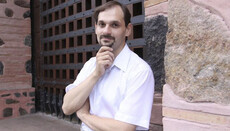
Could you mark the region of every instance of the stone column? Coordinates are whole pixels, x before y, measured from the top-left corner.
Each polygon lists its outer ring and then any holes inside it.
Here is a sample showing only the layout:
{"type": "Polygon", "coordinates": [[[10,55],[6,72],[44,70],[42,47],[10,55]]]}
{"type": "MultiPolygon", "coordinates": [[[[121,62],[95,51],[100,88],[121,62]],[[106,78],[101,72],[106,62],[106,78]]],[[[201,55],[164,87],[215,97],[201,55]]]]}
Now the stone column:
{"type": "Polygon", "coordinates": [[[150,131],[161,131],[163,130],[162,123],[162,88],[165,83],[164,59],[164,53],[166,41],[166,34],[168,29],[167,14],[167,8],[168,0],[148,0],[144,2],[145,8],[145,14],[144,33],[144,37],[146,42],[145,51],[145,56],[144,58],[151,67],[153,71],[155,80],[155,86],[154,103],[153,103],[151,119],[150,124],[150,131]]]}
{"type": "Polygon", "coordinates": [[[166,81],[167,85],[164,86],[163,95],[163,126],[165,131],[173,131],[171,130],[182,131],[186,130],[195,131],[224,131],[230,130],[230,51],[230,4],[228,0],[214,1],[216,0],[169,0],[168,17],[168,24],[167,43],[165,49],[165,67],[166,81]]]}
{"type": "Polygon", "coordinates": [[[0,0],[0,106],[0,119],[10,118],[11,117],[15,117],[29,113],[35,112],[34,104],[35,102],[34,88],[32,88],[31,63],[31,31],[30,8],[30,0],[0,0]]]}

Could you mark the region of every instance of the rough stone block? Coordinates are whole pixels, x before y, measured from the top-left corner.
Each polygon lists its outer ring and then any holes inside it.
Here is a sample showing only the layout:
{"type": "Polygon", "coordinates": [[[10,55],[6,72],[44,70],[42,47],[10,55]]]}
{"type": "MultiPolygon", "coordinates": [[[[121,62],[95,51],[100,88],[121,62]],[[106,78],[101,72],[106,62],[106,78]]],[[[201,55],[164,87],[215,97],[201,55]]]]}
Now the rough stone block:
{"type": "Polygon", "coordinates": [[[164,53],[166,41],[166,34],[168,29],[167,22],[167,18],[161,15],[160,16],[156,16],[146,20],[144,24],[144,36],[146,43],[146,53],[144,58],[151,67],[153,71],[155,80],[155,91],[162,92],[162,88],[165,83],[165,79],[164,60],[164,53]]]}
{"type": "Polygon", "coordinates": [[[29,96],[32,97],[36,96],[35,95],[35,92],[29,92],[29,96]]]}
{"type": "Polygon", "coordinates": [[[28,60],[25,65],[26,67],[26,71],[27,73],[31,73],[32,72],[31,69],[31,60],[28,60]]]}
{"type": "Polygon", "coordinates": [[[27,114],[29,113],[24,109],[22,108],[19,108],[19,112],[21,116],[27,114]]]}
{"type": "Polygon", "coordinates": [[[25,44],[27,46],[31,47],[31,41],[32,43],[31,39],[31,35],[29,35],[25,37],[24,45],[25,44]]]}
{"type": "Polygon", "coordinates": [[[12,99],[6,99],[6,104],[14,104],[19,103],[19,101],[12,99]]]}
{"type": "Polygon", "coordinates": [[[0,38],[0,46],[4,45],[5,44],[3,40],[0,38]]]}
{"type": "Polygon", "coordinates": [[[165,64],[166,83],[170,85],[175,93],[189,102],[211,102],[220,104],[229,105],[230,103],[230,87],[229,89],[230,81],[230,65],[229,67],[230,60],[230,44],[229,34],[230,32],[226,24],[221,17],[202,6],[194,4],[188,0],[169,0],[168,23],[169,27],[167,35],[167,43],[165,47],[165,64]]]}
{"type": "Polygon", "coordinates": [[[15,93],[13,94],[17,97],[20,97],[22,95],[19,93],[15,93]]]}
{"type": "Polygon", "coordinates": [[[14,0],[14,3],[18,6],[25,8],[30,8],[30,1],[28,0],[14,0]]]}
{"type": "Polygon", "coordinates": [[[14,14],[13,10],[9,8],[5,8],[5,15],[8,17],[12,17],[14,14]]]}
{"type": "Polygon", "coordinates": [[[23,15],[23,18],[30,18],[30,10],[26,11],[23,15]]]}
{"type": "Polygon", "coordinates": [[[3,117],[9,117],[13,115],[13,109],[11,108],[5,108],[3,111],[3,117]]]}
{"type": "Polygon", "coordinates": [[[0,0],[0,3],[7,3],[7,1],[5,0],[0,0]]]}
{"type": "Polygon", "coordinates": [[[27,92],[23,92],[23,94],[26,98],[27,96],[27,92]]]}
{"type": "Polygon", "coordinates": [[[31,108],[30,113],[35,113],[36,111],[36,109],[35,108],[31,108]]]}
{"type": "Polygon", "coordinates": [[[3,75],[3,71],[4,67],[1,61],[0,62],[0,75],[3,75]]]}
{"type": "Polygon", "coordinates": [[[1,97],[6,97],[12,95],[10,94],[2,94],[1,97]]]}

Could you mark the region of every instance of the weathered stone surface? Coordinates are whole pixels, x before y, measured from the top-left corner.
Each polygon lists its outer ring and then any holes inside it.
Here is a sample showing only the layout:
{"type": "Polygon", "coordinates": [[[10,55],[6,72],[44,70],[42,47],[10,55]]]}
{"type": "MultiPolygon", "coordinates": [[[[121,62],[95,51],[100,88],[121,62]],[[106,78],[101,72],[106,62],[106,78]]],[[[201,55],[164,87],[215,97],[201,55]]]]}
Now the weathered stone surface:
{"type": "Polygon", "coordinates": [[[144,36],[146,43],[146,51],[147,49],[144,59],[148,62],[152,69],[154,74],[155,82],[155,90],[158,91],[162,92],[162,88],[165,83],[165,79],[164,60],[164,53],[166,41],[166,35],[168,28],[167,21],[167,17],[160,15],[161,16],[156,16],[149,19],[146,19],[144,25],[144,36]]]}
{"type": "Polygon", "coordinates": [[[6,97],[12,95],[10,94],[5,94],[1,95],[1,97],[6,97]]]}
{"type": "Polygon", "coordinates": [[[30,113],[35,113],[36,111],[36,109],[35,108],[31,108],[30,113]]]}
{"type": "Polygon", "coordinates": [[[0,75],[3,75],[3,71],[4,67],[3,63],[0,61],[0,75]]]}
{"type": "Polygon", "coordinates": [[[7,3],[7,1],[5,0],[0,0],[0,3],[7,3]]]}
{"type": "Polygon", "coordinates": [[[12,17],[14,13],[12,9],[8,8],[5,8],[5,15],[8,17],[12,17]]]}
{"type": "Polygon", "coordinates": [[[21,116],[22,115],[28,114],[28,113],[25,109],[21,108],[19,108],[19,112],[21,116]]]}
{"type": "Polygon", "coordinates": [[[29,92],[29,96],[32,97],[36,96],[35,95],[35,92],[29,92]]]}
{"type": "Polygon", "coordinates": [[[32,43],[31,36],[32,35],[29,35],[25,37],[24,44],[27,46],[31,47],[31,41],[32,43]]]}
{"type": "Polygon", "coordinates": [[[28,60],[25,65],[26,67],[26,71],[27,73],[31,73],[32,72],[31,69],[31,60],[28,60]]]}
{"type": "Polygon", "coordinates": [[[1,47],[4,43],[5,44],[3,40],[0,38],[0,45],[1,47]]]}
{"type": "Polygon", "coordinates": [[[3,117],[7,117],[12,116],[13,112],[13,109],[11,108],[5,108],[3,111],[3,117]]]}
{"type": "Polygon", "coordinates": [[[19,103],[19,101],[12,99],[6,99],[6,104],[14,104],[19,103]]]}
{"type": "Polygon", "coordinates": [[[162,125],[150,124],[149,129],[149,131],[163,131],[163,126],[162,125]]]}
{"type": "Polygon", "coordinates": [[[27,97],[27,92],[23,92],[22,94],[26,97],[27,97]]]}
{"type": "Polygon", "coordinates": [[[29,0],[14,0],[14,3],[19,6],[25,8],[30,8],[30,4],[29,0]]]}
{"type": "Polygon", "coordinates": [[[30,16],[30,10],[27,11],[23,14],[23,18],[29,18],[30,16]]]}
{"type": "Polygon", "coordinates": [[[13,94],[17,97],[20,97],[22,95],[19,93],[15,93],[13,94]]]}
{"type": "Polygon", "coordinates": [[[166,81],[172,88],[175,93],[190,102],[214,102],[220,104],[230,104],[230,43],[230,34],[228,28],[221,18],[215,14],[210,13],[210,11],[200,6],[196,5],[192,3],[188,0],[170,0],[169,5],[168,22],[169,28],[167,36],[167,43],[165,49],[165,63],[166,81]]]}

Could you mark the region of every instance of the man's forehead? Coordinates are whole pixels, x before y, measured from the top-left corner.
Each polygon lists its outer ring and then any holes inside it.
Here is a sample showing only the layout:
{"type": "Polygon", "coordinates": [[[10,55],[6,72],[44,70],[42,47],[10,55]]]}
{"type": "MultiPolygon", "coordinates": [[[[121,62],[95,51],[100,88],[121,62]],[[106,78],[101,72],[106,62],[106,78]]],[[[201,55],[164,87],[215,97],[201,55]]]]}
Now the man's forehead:
{"type": "Polygon", "coordinates": [[[112,7],[100,12],[98,16],[98,22],[101,21],[118,21],[120,22],[125,19],[124,18],[123,12],[120,6],[115,6],[113,7],[112,7]]]}

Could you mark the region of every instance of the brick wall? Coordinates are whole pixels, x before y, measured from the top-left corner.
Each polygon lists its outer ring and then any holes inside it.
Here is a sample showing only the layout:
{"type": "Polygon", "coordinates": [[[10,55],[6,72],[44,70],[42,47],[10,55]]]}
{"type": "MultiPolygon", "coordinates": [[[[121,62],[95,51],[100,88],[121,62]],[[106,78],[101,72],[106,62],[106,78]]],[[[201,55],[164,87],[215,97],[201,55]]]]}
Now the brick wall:
{"type": "Polygon", "coordinates": [[[34,110],[34,96],[33,94],[35,89],[31,87],[32,82],[31,69],[31,33],[30,8],[30,4],[29,0],[0,0],[0,102],[1,106],[0,111],[0,119],[8,117],[14,117],[31,112],[30,109],[34,110]]]}

